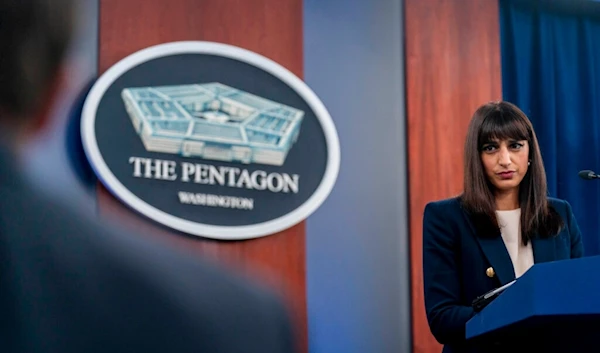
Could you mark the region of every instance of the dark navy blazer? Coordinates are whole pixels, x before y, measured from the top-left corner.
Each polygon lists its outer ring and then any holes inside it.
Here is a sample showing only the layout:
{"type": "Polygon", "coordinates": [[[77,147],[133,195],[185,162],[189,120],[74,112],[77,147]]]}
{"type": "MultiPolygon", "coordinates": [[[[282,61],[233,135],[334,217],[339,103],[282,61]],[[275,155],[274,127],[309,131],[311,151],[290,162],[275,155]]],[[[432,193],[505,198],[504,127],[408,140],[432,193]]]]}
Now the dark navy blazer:
{"type": "MultiPolygon", "coordinates": [[[[458,197],[430,203],[425,207],[423,223],[423,272],[425,304],[427,317],[431,331],[437,340],[444,345],[443,353],[476,352],[465,340],[465,324],[475,314],[470,305],[476,297],[511,281],[515,278],[514,268],[501,236],[489,237],[478,236],[481,229],[463,208],[458,197]],[[495,274],[492,278],[487,276],[486,271],[489,267],[493,267],[495,274]]],[[[532,245],[535,263],[574,258],[583,256],[583,248],[580,231],[568,202],[550,197],[549,204],[557,211],[564,221],[565,225],[562,231],[555,237],[543,239],[535,236],[532,245]]]]}

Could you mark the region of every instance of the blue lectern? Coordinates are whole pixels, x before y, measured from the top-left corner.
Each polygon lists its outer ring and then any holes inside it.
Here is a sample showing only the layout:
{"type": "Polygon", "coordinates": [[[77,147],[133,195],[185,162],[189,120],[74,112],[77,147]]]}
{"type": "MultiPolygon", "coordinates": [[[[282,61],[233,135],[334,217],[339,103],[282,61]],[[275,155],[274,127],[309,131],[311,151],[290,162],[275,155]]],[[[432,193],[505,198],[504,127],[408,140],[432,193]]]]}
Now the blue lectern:
{"type": "Polygon", "coordinates": [[[536,264],[466,324],[466,338],[474,344],[491,350],[495,347],[502,351],[519,351],[526,347],[537,352],[552,352],[571,353],[600,352],[600,256],[536,264]]]}

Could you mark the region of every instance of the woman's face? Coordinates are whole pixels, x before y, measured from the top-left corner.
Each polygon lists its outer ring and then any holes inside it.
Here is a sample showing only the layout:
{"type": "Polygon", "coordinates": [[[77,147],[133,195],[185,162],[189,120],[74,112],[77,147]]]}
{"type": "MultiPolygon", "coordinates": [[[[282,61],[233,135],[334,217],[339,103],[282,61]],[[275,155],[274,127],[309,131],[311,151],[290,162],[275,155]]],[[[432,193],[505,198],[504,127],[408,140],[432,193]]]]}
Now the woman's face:
{"type": "Polygon", "coordinates": [[[521,141],[506,139],[508,140],[496,140],[483,145],[481,152],[481,158],[487,178],[498,191],[505,192],[517,190],[522,180],[528,171],[529,161],[529,146],[527,140],[519,140],[521,141]]]}

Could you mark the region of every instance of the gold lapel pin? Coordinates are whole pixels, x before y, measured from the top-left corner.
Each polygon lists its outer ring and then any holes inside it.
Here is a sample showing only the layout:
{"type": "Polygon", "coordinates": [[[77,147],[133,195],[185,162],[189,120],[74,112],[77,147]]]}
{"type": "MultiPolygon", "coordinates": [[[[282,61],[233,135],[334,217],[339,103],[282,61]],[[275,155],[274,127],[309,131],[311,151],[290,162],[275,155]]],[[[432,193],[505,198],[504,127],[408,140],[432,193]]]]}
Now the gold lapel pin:
{"type": "Polygon", "coordinates": [[[486,275],[491,278],[493,278],[495,274],[495,272],[493,268],[492,267],[488,267],[486,271],[486,275]]]}

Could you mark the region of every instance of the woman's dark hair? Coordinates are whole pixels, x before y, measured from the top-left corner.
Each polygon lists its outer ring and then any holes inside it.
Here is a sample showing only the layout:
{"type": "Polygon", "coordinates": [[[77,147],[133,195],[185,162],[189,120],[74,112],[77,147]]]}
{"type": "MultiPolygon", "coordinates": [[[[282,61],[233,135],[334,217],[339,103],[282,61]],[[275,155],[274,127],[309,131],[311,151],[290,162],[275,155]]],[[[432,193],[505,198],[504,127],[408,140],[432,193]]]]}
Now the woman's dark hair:
{"type": "Polygon", "coordinates": [[[475,111],[468,128],[464,152],[464,189],[461,198],[463,206],[471,214],[479,235],[484,236],[498,236],[500,231],[496,215],[496,204],[494,194],[494,187],[487,178],[481,159],[481,152],[484,145],[494,140],[512,139],[517,140],[527,140],[529,147],[529,156],[530,166],[519,187],[519,203],[521,210],[521,228],[523,243],[526,244],[536,234],[542,237],[548,237],[558,234],[564,224],[560,216],[549,204],[547,194],[547,184],[545,171],[538,142],[530,120],[517,106],[508,102],[501,101],[484,104],[475,111]]]}

